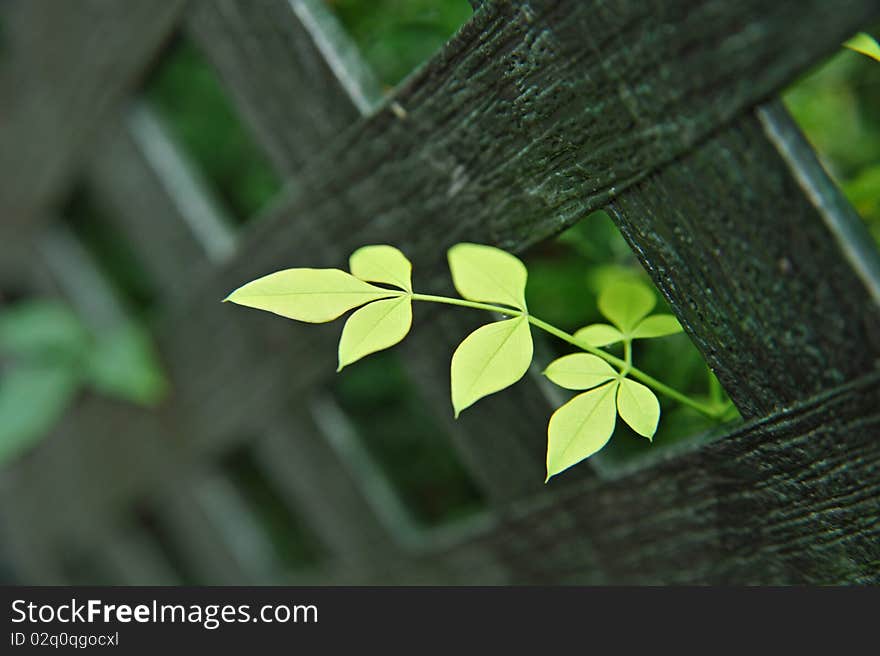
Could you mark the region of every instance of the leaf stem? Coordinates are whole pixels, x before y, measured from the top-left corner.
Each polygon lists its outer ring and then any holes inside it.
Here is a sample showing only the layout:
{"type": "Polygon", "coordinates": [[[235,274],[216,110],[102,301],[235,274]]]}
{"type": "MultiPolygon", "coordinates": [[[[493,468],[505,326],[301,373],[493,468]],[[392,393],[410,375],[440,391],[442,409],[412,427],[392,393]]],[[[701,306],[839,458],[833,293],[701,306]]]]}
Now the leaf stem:
{"type": "Polygon", "coordinates": [[[661,393],[691,408],[712,419],[720,418],[719,412],[712,406],[701,403],[666,385],[631,365],[631,343],[625,342],[625,359],[621,359],[605,351],[577,339],[572,335],[519,309],[449,297],[414,293],[412,299],[418,301],[432,302],[495,312],[513,317],[525,315],[532,325],[578,348],[603,359],[618,368],[623,375],[629,375],[661,393]]]}

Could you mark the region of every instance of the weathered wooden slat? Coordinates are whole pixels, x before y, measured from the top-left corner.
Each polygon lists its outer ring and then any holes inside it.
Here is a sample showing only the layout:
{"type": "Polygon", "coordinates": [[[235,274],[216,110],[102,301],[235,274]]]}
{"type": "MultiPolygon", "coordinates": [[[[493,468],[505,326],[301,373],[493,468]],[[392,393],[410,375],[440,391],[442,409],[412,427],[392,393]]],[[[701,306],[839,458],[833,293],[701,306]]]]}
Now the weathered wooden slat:
{"type": "Polygon", "coordinates": [[[188,11],[186,24],[189,31],[220,74],[246,120],[281,172],[287,176],[294,174],[342,131],[379,101],[381,95],[377,83],[365,66],[327,8],[318,0],[272,0],[255,3],[244,0],[200,0],[188,11]]]}
{"type": "MultiPolygon", "coordinates": [[[[546,498],[520,504],[508,510],[493,531],[430,557],[436,569],[463,567],[476,583],[482,580],[482,566],[459,565],[471,555],[478,561],[493,563],[495,577],[515,583],[598,583],[831,584],[880,582],[880,526],[876,521],[880,504],[880,374],[874,373],[740,428],[703,447],[612,481],[586,481],[546,498]]],[[[418,565],[408,564],[411,573],[418,572],[418,565]]]]}
{"type": "Polygon", "coordinates": [[[96,549],[99,556],[114,572],[117,579],[114,584],[135,586],[154,585],[178,585],[182,583],[157,548],[143,532],[129,528],[129,530],[112,535],[96,549]]]}
{"type": "Polygon", "coordinates": [[[87,173],[87,179],[96,199],[107,208],[106,216],[118,226],[145,269],[152,277],[161,300],[172,303],[186,290],[185,281],[201,273],[211,260],[227,256],[233,248],[233,235],[219,208],[196,182],[166,135],[146,108],[142,107],[105,128],[94,150],[87,173]]]}
{"type": "Polygon", "coordinates": [[[255,455],[267,477],[285,497],[293,510],[302,515],[323,546],[342,567],[368,567],[370,563],[387,558],[395,550],[389,531],[381,529],[382,522],[371,506],[357,480],[349,475],[342,458],[330,446],[326,438],[307,413],[295,408],[295,414],[257,441],[253,446],[255,455]]]}
{"type": "Polygon", "coordinates": [[[131,90],[173,28],[184,3],[180,0],[158,3],[147,1],[117,3],[89,0],[85,2],[59,4],[47,0],[9,4],[7,56],[3,63],[2,90],[4,118],[0,126],[0,169],[3,173],[0,183],[0,203],[5,237],[21,236],[18,229],[37,218],[38,212],[57,200],[70,180],[90,138],[131,90]]]}
{"type": "Polygon", "coordinates": [[[217,524],[216,518],[212,518],[197,495],[195,489],[177,487],[156,498],[156,510],[174,542],[174,548],[179,549],[188,566],[198,579],[198,583],[212,585],[259,584],[259,578],[248,566],[239,559],[240,554],[228,541],[217,524]]]}
{"type": "MultiPolygon", "coordinates": [[[[875,367],[880,349],[880,310],[875,293],[880,286],[879,257],[857,216],[846,221],[866,234],[834,234],[832,221],[843,216],[836,208],[848,206],[818,165],[808,179],[798,174],[798,161],[786,162],[767,138],[757,117],[747,117],[726,130],[689,155],[636,185],[610,204],[611,212],[654,280],[670,300],[693,339],[745,416],[761,416],[776,407],[834,386],[875,367]],[[850,249],[861,249],[858,262],[852,260],[850,249]]],[[[771,119],[774,125],[787,131],[788,144],[803,139],[784,114],[771,119]]]]}

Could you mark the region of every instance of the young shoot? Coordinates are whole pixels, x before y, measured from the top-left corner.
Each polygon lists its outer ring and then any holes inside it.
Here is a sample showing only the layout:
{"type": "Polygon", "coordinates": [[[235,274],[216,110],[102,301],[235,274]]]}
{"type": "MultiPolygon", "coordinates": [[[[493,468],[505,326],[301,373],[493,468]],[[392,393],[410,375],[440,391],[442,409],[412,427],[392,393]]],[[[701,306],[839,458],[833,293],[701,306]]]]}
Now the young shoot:
{"type": "Polygon", "coordinates": [[[468,335],[454,351],[451,363],[451,399],[455,416],[484,397],[512,385],[525,375],[533,359],[532,328],[540,329],[580,349],[579,353],[562,356],[548,365],[543,374],[556,385],[581,392],[554,412],[548,424],[547,480],[599,451],[609,441],[619,417],[639,435],[652,440],[661,414],[657,393],[663,394],[713,419],[722,419],[730,404],[700,402],[662,383],[633,365],[632,342],[638,339],[658,338],[682,332],[678,321],[670,314],[651,314],[656,302],[655,293],[640,283],[622,282],[609,286],[598,297],[599,310],[609,323],[592,324],[570,334],[530,314],[524,298],[528,272],[519,258],[495,247],[461,242],[449,249],[448,258],[452,279],[460,298],[415,293],[412,287],[410,262],[398,249],[387,245],[364,246],[351,254],[348,273],[338,269],[295,268],[276,272],[247,283],[229,295],[225,300],[303,322],[326,323],[358,307],[344,325],[338,349],[338,370],[368,355],[399,343],[411,331],[413,302],[434,302],[501,314],[505,318],[491,321],[468,335]],[[623,359],[614,355],[604,348],[618,344],[623,345],[623,359]]]}

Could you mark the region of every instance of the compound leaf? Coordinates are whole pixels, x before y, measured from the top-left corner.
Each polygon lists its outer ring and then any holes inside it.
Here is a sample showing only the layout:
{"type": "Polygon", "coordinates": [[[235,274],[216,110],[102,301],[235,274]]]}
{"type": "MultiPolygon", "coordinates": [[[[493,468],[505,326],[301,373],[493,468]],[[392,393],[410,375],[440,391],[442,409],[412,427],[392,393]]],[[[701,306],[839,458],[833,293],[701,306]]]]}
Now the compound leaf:
{"type": "Polygon", "coordinates": [[[350,256],[349,265],[350,271],[356,278],[365,281],[389,284],[410,292],[412,291],[412,267],[411,263],[402,252],[393,246],[385,245],[372,245],[359,248],[350,256]]]}
{"type": "Polygon", "coordinates": [[[400,342],[409,332],[412,321],[412,304],[410,295],[376,301],[357,310],[346,322],[343,329],[338,350],[339,363],[337,371],[363,357],[370,354],[390,347],[400,342]]]}
{"type": "Polygon", "coordinates": [[[575,338],[588,344],[595,347],[601,347],[614,344],[623,340],[624,336],[618,329],[608,324],[592,324],[577,331],[574,335],[575,338]]]}
{"type": "Polygon", "coordinates": [[[454,285],[463,298],[477,302],[500,303],[525,310],[525,289],[527,277],[527,271],[523,263],[516,257],[500,249],[488,246],[468,243],[460,243],[450,248],[447,255],[454,285]]]}
{"type": "Polygon", "coordinates": [[[533,345],[529,325],[525,315],[484,325],[465,338],[453,354],[451,366],[451,396],[456,418],[465,409],[481,398],[505,388],[518,381],[527,371],[532,359],[533,345]]]}
{"type": "Polygon", "coordinates": [[[640,339],[660,337],[679,333],[683,330],[679,322],[673,315],[667,314],[658,314],[647,317],[640,323],[636,327],[632,333],[632,337],[640,339]]]}
{"type": "Polygon", "coordinates": [[[380,288],[362,281],[350,274],[337,269],[296,268],[279,271],[257,279],[237,289],[224,300],[267,311],[292,319],[312,323],[323,323],[334,319],[349,310],[375,300],[399,296],[400,292],[380,288]]]}
{"type": "Polygon", "coordinates": [[[609,440],[614,430],[616,419],[615,392],[618,386],[618,381],[614,381],[578,395],[556,410],[550,420],[548,427],[547,476],[546,480],[599,451],[609,440]]]}
{"type": "Polygon", "coordinates": [[[552,382],[564,388],[576,390],[585,390],[595,387],[616,377],[618,373],[606,362],[597,356],[584,353],[575,353],[558,358],[549,365],[544,373],[552,382]]]}
{"type": "Polygon", "coordinates": [[[635,381],[628,379],[622,379],[617,395],[617,408],[622,419],[636,432],[651,440],[656,430],[660,415],[660,406],[656,395],[647,387],[635,381]]]}
{"type": "Polygon", "coordinates": [[[880,62],[880,44],[872,37],[865,33],[860,33],[843,44],[850,49],[874,59],[880,62]]]}
{"type": "Polygon", "coordinates": [[[601,292],[598,301],[598,306],[601,313],[623,332],[628,334],[653,308],[656,302],[656,298],[652,290],[640,283],[620,281],[610,285],[601,292]]]}

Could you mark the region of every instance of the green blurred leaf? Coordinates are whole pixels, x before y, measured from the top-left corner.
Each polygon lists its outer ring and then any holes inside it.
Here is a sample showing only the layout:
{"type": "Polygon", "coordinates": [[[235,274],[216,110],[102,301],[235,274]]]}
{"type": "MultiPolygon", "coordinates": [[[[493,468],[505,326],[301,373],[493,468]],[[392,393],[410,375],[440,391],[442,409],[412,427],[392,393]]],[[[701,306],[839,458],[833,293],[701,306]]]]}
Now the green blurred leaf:
{"type": "Polygon", "coordinates": [[[866,33],[862,32],[844,43],[844,46],[869,57],[880,62],[880,46],[876,40],[866,33]]]}
{"type": "Polygon", "coordinates": [[[45,436],[60,419],[75,393],[80,378],[74,368],[55,365],[42,364],[17,366],[0,378],[0,462],[5,462],[13,458],[45,436]]]}
{"type": "Polygon", "coordinates": [[[0,353],[27,358],[76,360],[88,349],[89,340],[88,333],[74,313],[62,303],[44,300],[21,302],[0,310],[0,353]]]}
{"type": "Polygon", "coordinates": [[[412,321],[412,301],[409,294],[401,297],[376,301],[357,310],[345,323],[339,345],[338,354],[339,362],[337,371],[367,355],[386,349],[400,342],[409,332],[412,321]]]}
{"type": "Polygon", "coordinates": [[[575,338],[588,344],[595,347],[602,347],[614,344],[624,339],[624,335],[616,328],[607,324],[593,324],[580,329],[573,334],[575,338]]]}
{"type": "Polygon", "coordinates": [[[640,339],[661,337],[679,333],[683,330],[679,322],[673,315],[667,314],[658,314],[647,317],[636,326],[631,335],[633,339],[640,339]]]}
{"type": "Polygon", "coordinates": [[[656,303],[656,298],[654,292],[644,284],[629,282],[617,282],[602,290],[598,300],[598,306],[603,315],[619,328],[622,332],[627,334],[652,310],[656,303]]]}
{"type": "Polygon", "coordinates": [[[105,337],[98,339],[89,356],[86,371],[87,380],[97,391],[106,395],[144,405],[152,405],[160,401],[167,389],[167,383],[149,335],[140,325],[134,322],[126,322],[105,337]]]}
{"type": "Polygon", "coordinates": [[[533,353],[533,344],[528,320],[524,315],[482,326],[465,338],[453,354],[451,368],[451,396],[456,418],[465,409],[481,398],[510,386],[519,380],[529,368],[533,353]]]}

